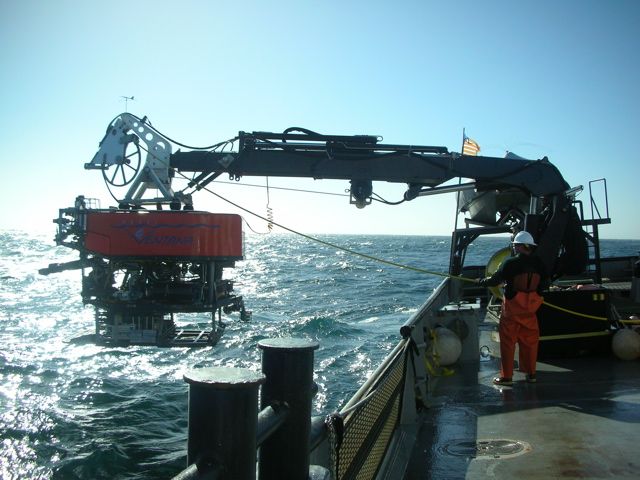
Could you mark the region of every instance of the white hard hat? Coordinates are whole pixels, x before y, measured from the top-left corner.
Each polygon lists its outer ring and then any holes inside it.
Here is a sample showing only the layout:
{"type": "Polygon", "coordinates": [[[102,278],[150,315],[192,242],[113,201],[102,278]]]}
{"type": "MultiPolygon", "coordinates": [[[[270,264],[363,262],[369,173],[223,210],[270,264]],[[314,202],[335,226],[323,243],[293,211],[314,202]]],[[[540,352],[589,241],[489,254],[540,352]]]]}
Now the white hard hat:
{"type": "Polygon", "coordinates": [[[517,234],[514,238],[512,243],[515,244],[525,244],[534,246],[538,245],[534,242],[534,240],[531,234],[527,232],[523,231],[517,234]]]}

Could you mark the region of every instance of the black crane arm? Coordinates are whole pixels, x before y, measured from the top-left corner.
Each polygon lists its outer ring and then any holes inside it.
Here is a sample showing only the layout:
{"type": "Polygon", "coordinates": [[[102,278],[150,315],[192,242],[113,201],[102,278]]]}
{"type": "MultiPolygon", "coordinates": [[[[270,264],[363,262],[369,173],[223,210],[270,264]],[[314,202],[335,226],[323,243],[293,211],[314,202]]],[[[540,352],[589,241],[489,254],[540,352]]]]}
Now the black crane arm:
{"type": "Polygon", "coordinates": [[[225,173],[237,180],[244,176],[298,177],[349,180],[356,195],[363,196],[371,193],[371,181],[381,181],[407,184],[409,188],[404,198],[410,200],[431,190],[456,177],[472,179],[474,188],[481,190],[516,188],[531,196],[562,195],[569,187],[556,167],[545,158],[537,160],[462,155],[448,151],[447,147],[382,144],[380,137],[365,135],[323,135],[301,128],[290,128],[281,133],[261,132],[241,133],[234,139],[203,149],[190,148],[173,152],[172,144],[178,144],[155,130],[146,119],[140,119],[130,114],[122,114],[111,123],[96,155],[85,167],[89,169],[115,170],[114,174],[105,175],[106,180],[117,180],[131,168],[127,148],[144,142],[148,153],[145,166],[128,181],[124,180],[119,184],[132,183],[122,203],[145,204],[144,194],[147,188],[157,188],[165,197],[149,199],[145,203],[169,203],[176,200],[171,187],[172,169],[182,173],[198,173],[194,185],[197,189],[225,173]]]}
{"type": "Polygon", "coordinates": [[[357,182],[381,181],[408,184],[416,193],[416,189],[433,188],[457,177],[474,179],[479,190],[512,186],[538,197],[562,193],[569,188],[559,171],[546,158],[536,161],[478,156],[467,156],[448,151],[446,147],[379,144],[376,137],[366,136],[337,137],[314,134],[298,135],[257,132],[251,133],[239,132],[237,152],[195,151],[179,151],[170,155],[170,166],[181,172],[201,172],[201,181],[206,182],[209,177],[225,173],[236,179],[246,176],[301,177],[320,179],[336,179],[357,182]]]}

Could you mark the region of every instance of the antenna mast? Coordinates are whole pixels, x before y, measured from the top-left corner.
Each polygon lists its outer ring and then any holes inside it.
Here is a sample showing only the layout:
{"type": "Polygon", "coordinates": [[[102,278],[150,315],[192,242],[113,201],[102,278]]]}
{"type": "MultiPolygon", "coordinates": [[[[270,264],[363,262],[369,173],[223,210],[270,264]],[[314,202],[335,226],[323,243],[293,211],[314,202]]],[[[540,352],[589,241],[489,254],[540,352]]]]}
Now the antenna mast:
{"type": "Polygon", "coordinates": [[[129,97],[125,96],[120,96],[124,99],[125,103],[125,113],[128,113],[128,102],[129,100],[134,101],[134,96],[129,97]]]}

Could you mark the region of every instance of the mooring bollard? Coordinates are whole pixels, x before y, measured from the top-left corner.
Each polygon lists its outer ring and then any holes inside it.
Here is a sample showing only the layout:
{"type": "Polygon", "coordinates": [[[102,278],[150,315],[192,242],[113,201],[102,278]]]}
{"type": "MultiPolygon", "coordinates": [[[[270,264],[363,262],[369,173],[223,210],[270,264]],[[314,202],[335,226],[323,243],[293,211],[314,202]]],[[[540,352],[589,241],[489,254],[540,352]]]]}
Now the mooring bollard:
{"type": "Polygon", "coordinates": [[[245,369],[224,367],[211,367],[191,370],[184,375],[184,379],[189,385],[188,438],[187,464],[210,465],[223,472],[221,478],[239,480],[256,480],[256,436],[258,413],[258,388],[265,380],[265,375],[245,369]]]}
{"type": "Polygon", "coordinates": [[[259,480],[303,480],[309,478],[311,411],[311,405],[313,394],[313,372],[314,352],[319,346],[318,342],[289,338],[263,340],[259,343],[262,353],[262,371],[266,377],[266,381],[262,387],[261,400],[261,410],[273,404],[286,404],[291,412],[285,423],[260,446],[259,471],[259,480]]]}

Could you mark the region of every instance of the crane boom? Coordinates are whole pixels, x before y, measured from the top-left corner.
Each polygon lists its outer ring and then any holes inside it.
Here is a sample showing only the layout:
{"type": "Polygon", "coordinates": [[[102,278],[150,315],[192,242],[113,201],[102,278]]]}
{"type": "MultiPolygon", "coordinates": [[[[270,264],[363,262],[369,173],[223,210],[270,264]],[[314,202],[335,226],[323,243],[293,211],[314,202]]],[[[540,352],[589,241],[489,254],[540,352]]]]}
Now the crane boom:
{"type": "MultiPolygon", "coordinates": [[[[478,190],[486,190],[513,187],[535,197],[562,194],[570,188],[556,167],[546,158],[535,160],[462,155],[437,146],[399,145],[382,144],[379,137],[366,135],[324,135],[299,128],[289,128],[282,133],[262,132],[245,133],[241,131],[236,138],[217,145],[233,145],[236,151],[221,151],[215,148],[171,152],[170,146],[172,142],[150,126],[147,121],[128,114],[122,114],[112,123],[100,145],[100,150],[86,167],[108,169],[125,158],[122,147],[134,141],[147,143],[147,165],[141,170],[121,204],[145,204],[144,191],[140,186],[153,186],[154,176],[158,178],[157,187],[164,195],[162,202],[169,203],[177,200],[168,186],[169,168],[184,173],[198,173],[195,183],[196,189],[225,173],[236,179],[248,176],[294,177],[346,180],[352,182],[352,193],[357,201],[364,202],[371,193],[370,182],[379,181],[408,184],[405,200],[412,200],[425,190],[431,189],[457,177],[473,179],[478,190]]],[[[146,199],[146,203],[158,203],[158,198],[146,199]]]]}
{"type": "MultiPolygon", "coordinates": [[[[446,151],[443,147],[432,147],[376,144],[338,143],[318,137],[313,139],[317,144],[284,142],[272,143],[259,142],[254,134],[239,133],[240,145],[238,152],[176,152],[170,156],[170,166],[181,172],[198,172],[212,175],[227,173],[234,177],[259,176],[304,177],[318,179],[334,179],[354,181],[380,181],[409,184],[413,187],[432,188],[457,177],[474,179],[480,187],[485,189],[508,185],[517,187],[538,197],[565,192],[569,187],[558,170],[545,158],[536,161],[478,156],[468,156],[446,151]]],[[[277,134],[270,133],[273,138],[277,138],[277,134]]]]}

